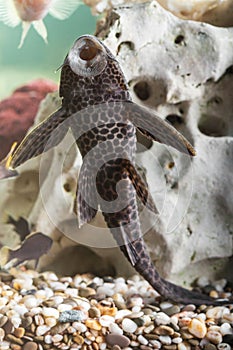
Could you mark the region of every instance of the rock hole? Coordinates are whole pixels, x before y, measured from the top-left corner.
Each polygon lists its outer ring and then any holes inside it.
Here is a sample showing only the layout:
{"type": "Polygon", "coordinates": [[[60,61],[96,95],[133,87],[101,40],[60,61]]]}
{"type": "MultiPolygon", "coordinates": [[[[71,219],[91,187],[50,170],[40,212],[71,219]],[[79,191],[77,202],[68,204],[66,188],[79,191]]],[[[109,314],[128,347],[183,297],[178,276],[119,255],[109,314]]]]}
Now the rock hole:
{"type": "Polygon", "coordinates": [[[134,88],[133,88],[136,95],[140,100],[144,101],[148,99],[149,99],[151,92],[150,87],[148,83],[149,82],[144,81],[140,81],[134,85],[134,88]]]}
{"type": "Polygon", "coordinates": [[[127,50],[133,51],[135,48],[135,46],[133,42],[129,41],[127,41],[120,43],[120,44],[117,49],[117,54],[124,48],[129,49],[127,50]]]}
{"type": "Polygon", "coordinates": [[[118,39],[121,35],[120,31],[119,33],[118,31],[115,35],[116,38],[118,39]]]}
{"type": "Polygon", "coordinates": [[[185,40],[184,42],[185,38],[183,35],[179,35],[177,36],[176,37],[174,41],[174,43],[178,45],[183,44],[185,44],[185,40]]]}
{"type": "Polygon", "coordinates": [[[65,183],[63,186],[64,190],[67,192],[71,192],[71,187],[69,183],[65,183]]]}
{"type": "Polygon", "coordinates": [[[216,137],[220,137],[227,136],[227,126],[224,120],[223,120],[219,117],[213,115],[209,115],[203,114],[200,119],[198,125],[200,132],[208,136],[216,137]]]}
{"type": "Polygon", "coordinates": [[[178,124],[182,124],[184,122],[182,117],[176,114],[171,114],[166,116],[166,121],[167,121],[174,126],[174,125],[178,124]]]}

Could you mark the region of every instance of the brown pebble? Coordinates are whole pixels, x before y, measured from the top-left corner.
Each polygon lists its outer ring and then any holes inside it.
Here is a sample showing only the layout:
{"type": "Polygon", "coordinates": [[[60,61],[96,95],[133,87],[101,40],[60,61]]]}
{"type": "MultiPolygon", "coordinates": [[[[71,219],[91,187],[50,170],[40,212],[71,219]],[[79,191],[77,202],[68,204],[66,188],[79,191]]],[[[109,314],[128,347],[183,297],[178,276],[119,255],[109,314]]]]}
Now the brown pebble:
{"type": "Polygon", "coordinates": [[[28,329],[32,323],[33,321],[32,317],[30,316],[26,316],[28,317],[23,317],[22,320],[22,327],[26,329],[28,329]]]}
{"type": "Polygon", "coordinates": [[[156,327],[154,331],[157,334],[167,336],[165,335],[169,335],[169,336],[174,334],[174,329],[171,328],[171,327],[163,325],[156,327]]]}
{"type": "Polygon", "coordinates": [[[6,323],[4,324],[2,328],[4,329],[6,335],[8,334],[12,334],[14,330],[14,326],[12,322],[8,319],[6,323]]]}
{"type": "Polygon", "coordinates": [[[65,331],[70,325],[70,323],[59,323],[57,324],[53,327],[52,327],[50,331],[51,335],[59,334],[65,331]]]}
{"type": "Polygon", "coordinates": [[[115,316],[117,312],[118,311],[116,307],[112,307],[104,306],[100,305],[100,308],[99,306],[101,314],[104,315],[115,316]]]}
{"type": "Polygon", "coordinates": [[[204,346],[204,350],[217,350],[217,347],[213,344],[207,344],[204,346]]]}
{"type": "Polygon", "coordinates": [[[177,349],[177,345],[176,344],[173,344],[169,345],[163,345],[163,349],[166,350],[176,350],[177,349]]]}
{"type": "Polygon", "coordinates": [[[106,341],[109,345],[114,346],[112,345],[117,345],[122,348],[128,347],[130,343],[130,339],[123,335],[118,334],[114,333],[113,333],[106,335],[106,341]]]}
{"type": "Polygon", "coordinates": [[[95,342],[92,343],[92,348],[95,350],[99,350],[99,345],[95,342]]]}
{"type": "Polygon", "coordinates": [[[159,335],[155,334],[154,334],[148,333],[150,334],[145,334],[143,335],[146,339],[151,340],[158,340],[159,339],[159,335]]]}
{"type": "Polygon", "coordinates": [[[25,329],[22,327],[18,327],[20,328],[16,328],[14,331],[14,335],[19,338],[22,338],[23,337],[25,333],[25,329]]]}
{"type": "Polygon", "coordinates": [[[24,343],[22,339],[18,338],[12,334],[8,334],[5,338],[10,342],[20,345],[23,345],[24,343]]]}
{"type": "Polygon", "coordinates": [[[102,327],[101,325],[97,320],[93,319],[87,319],[85,322],[85,324],[88,328],[99,331],[99,329],[100,331],[102,327]]]}
{"type": "Polygon", "coordinates": [[[96,293],[95,289],[87,287],[85,288],[80,288],[79,291],[79,296],[87,298],[87,297],[95,295],[96,293]]]}
{"type": "Polygon", "coordinates": [[[27,342],[23,347],[23,350],[37,350],[38,348],[38,347],[37,343],[33,342],[29,341],[31,342],[27,342]]]}
{"type": "Polygon", "coordinates": [[[89,317],[94,318],[100,317],[101,315],[101,313],[99,309],[95,307],[91,307],[88,312],[89,313],[89,317]]]}

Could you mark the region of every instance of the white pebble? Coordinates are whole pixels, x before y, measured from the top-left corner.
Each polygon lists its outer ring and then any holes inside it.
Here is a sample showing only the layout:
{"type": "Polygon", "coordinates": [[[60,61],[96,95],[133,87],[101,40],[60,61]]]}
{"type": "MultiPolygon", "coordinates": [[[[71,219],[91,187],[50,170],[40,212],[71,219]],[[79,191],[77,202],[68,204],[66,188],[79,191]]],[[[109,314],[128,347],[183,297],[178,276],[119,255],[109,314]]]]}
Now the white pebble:
{"type": "Polygon", "coordinates": [[[22,321],[20,317],[14,316],[12,318],[11,316],[11,321],[14,327],[17,328],[19,327],[22,321]]]}
{"type": "Polygon", "coordinates": [[[168,302],[161,302],[160,304],[160,308],[164,310],[165,310],[173,306],[173,304],[168,302]]]}
{"type": "Polygon", "coordinates": [[[38,306],[38,299],[37,299],[33,296],[29,297],[24,299],[24,304],[26,308],[30,309],[34,308],[38,306]]]}
{"type": "Polygon", "coordinates": [[[59,311],[57,309],[50,307],[43,307],[42,311],[42,315],[45,317],[53,317],[57,319],[59,318],[59,311]]]}
{"type": "Polygon", "coordinates": [[[122,322],[122,329],[126,332],[130,333],[134,333],[135,332],[137,328],[137,324],[135,322],[128,318],[124,318],[122,322]]]}
{"type": "Polygon", "coordinates": [[[207,310],[206,315],[207,318],[212,318],[219,319],[223,317],[223,315],[231,313],[229,312],[231,311],[227,308],[222,306],[216,306],[218,307],[214,307],[207,310]]]}
{"type": "Polygon", "coordinates": [[[36,335],[39,336],[43,335],[50,330],[50,327],[46,325],[40,325],[42,326],[38,326],[36,330],[36,335]]]}
{"type": "Polygon", "coordinates": [[[67,287],[64,283],[58,282],[51,282],[50,284],[51,288],[55,291],[65,291],[67,287]]]}
{"type": "Polygon", "coordinates": [[[61,334],[56,334],[52,336],[52,339],[53,343],[57,343],[62,341],[63,337],[61,334]]]}
{"type": "Polygon", "coordinates": [[[202,288],[208,285],[210,284],[208,283],[210,283],[208,278],[205,276],[201,276],[203,277],[198,278],[197,283],[198,286],[202,288]]]}
{"type": "Polygon", "coordinates": [[[114,333],[122,335],[123,334],[123,330],[115,323],[113,323],[109,325],[109,329],[111,333],[114,333]]]}
{"type": "Polygon", "coordinates": [[[181,342],[183,343],[179,343],[178,346],[178,350],[191,350],[191,345],[187,342],[181,342]]]}
{"type": "Polygon", "coordinates": [[[100,350],[105,350],[107,348],[107,344],[105,343],[100,343],[99,346],[100,350]]]}
{"type": "Polygon", "coordinates": [[[5,341],[1,341],[3,342],[0,342],[0,349],[3,350],[8,350],[10,347],[10,343],[5,341]]]}
{"type": "Polygon", "coordinates": [[[5,306],[8,302],[8,298],[4,297],[0,297],[0,307],[1,307],[5,306]]]}
{"type": "Polygon", "coordinates": [[[50,335],[45,335],[44,340],[45,343],[48,344],[52,344],[52,336],[50,335]]]}
{"type": "Polygon", "coordinates": [[[72,323],[72,325],[75,329],[81,333],[83,333],[87,331],[87,328],[83,323],[75,321],[75,322],[72,323]]]}
{"type": "Polygon", "coordinates": [[[104,315],[99,318],[99,323],[104,327],[109,327],[109,325],[115,321],[113,317],[108,315],[104,315]]]}
{"type": "Polygon", "coordinates": [[[148,343],[148,341],[144,336],[140,335],[138,337],[138,341],[143,345],[147,345],[148,343]]]}
{"type": "Polygon", "coordinates": [[[54,296],[52,299],[54,303],[54,305],[58,306],[58,305],[63,303],[64,299],[63,297],[58,295],[59,296],[54,296]]]}
{"type": "Polygon", "coordinates": [[[165,325],[169,323],[170,323],[170,317],[166,314],[163,312],[158,312],[155,316],[155,320],[157,325],[165,325]]]}
{"type": "Polygon", "coordinates": [[[40,307],[36,307],[34,308],[33,308],[29,311],[34,315],[36,315],[41,313],[42,312],[42,308],[40,307]]]}
{"type": "Polygon", "coordinates": [[[233,331],[230,324],[228,323],[223,323],[220,327],[220,331],[222,335],[231,334],[233,333],[233,331]]]}
{"type": "Polygon", "coordinates": [[[68,288],[65,290],[65,294],[71,297],[77,297],[78,293],[78,289],[76,288],[68,288]]]}
{"type": "Polygon", "coordinates": [[[73,306],[69,304],[61,304],[57,306],[57,309],[60,313],[66,311],[72,310],[73,306]]]}
{"type": "Polygon", "coordinates": [[[231,346],[229,344],[225,343],[220,343],[222,344],[218,344],[217,349],[220,350],[231,350],[231,346]]]}
{"type": "Polygon", "coordinates": [[[130,314],[131,314],[131,311],[126,309],[121,310],[117,311],[116,315],[115,316],[115,320],[121,319],[130,314]]]}
{"type": "Polygon", "coordinates": [[[160,340],[162,344],[166,345],[170,345],[172,341],[171,342],[171,337],[169,336],[159,336],[159,340],[160,340]]]}
{"type": "Polygon", "coordinates": [[[101,286],[97,288],[97,294],[108,296],[110,297],[113,296],[114,292],[115,291],[111,288],[103,286],[101,286]]]}
{"type": "Polygon", "coordinates": [[[172,341],[174,344],[178,344],[182,342],[184,340],[180,337],[175,337],[177,338],[173,338],[172,341]]]}
{"type": "Polygon", "coordinates": [[[135,313],[137,313],[141,311],[141,306],[133,306],[132,308],[132,312],[135,313]]]}
{"type": "Polygon", "coordinates": [[[14,309],[20,316],[23,316],[27,311],[28,313],[28,309],[23,305],[16,305],[15,304],[14,309]]]}
{"type": "Polygon", "coordinates": [[[152,324],[147,327],[145,327],[143,331],[144,331],[144,333],[148,334],[152,332],[154,329],[155,328],[153,324],[152,324]]]}

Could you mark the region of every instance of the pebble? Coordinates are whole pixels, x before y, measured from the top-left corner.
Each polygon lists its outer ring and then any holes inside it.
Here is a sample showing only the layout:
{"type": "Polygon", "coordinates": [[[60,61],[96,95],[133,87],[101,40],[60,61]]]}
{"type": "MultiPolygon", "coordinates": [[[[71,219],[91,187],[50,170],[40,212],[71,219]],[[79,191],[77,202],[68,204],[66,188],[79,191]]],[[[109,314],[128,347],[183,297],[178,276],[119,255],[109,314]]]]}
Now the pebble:
{"type": "Polygon", "coordinates": [[[170,336],[174,334],[175,331],[171,327],[163,325],[160,326],[155,328],[155,333],[159,335],[166,335],[164,336],[168,335],[170,336]]]}
{"type": "Polygon", "coordinates": [[[217,348],[219,350],[231,350],[231,346],[229,344],[225,343],[222,343],[218,345],[217,348]]]}
{"type": "Polygon", "coordinates": [[[99,324],[100,322],[101,326],[109,328],[107,327],[111,326],[109,325],[115,322],[115,320],[112,316],[106,315],[102,315],[104,316],[99,317],[99,324]]]}
{"type": "Polygon", "coordinates": [[[148,340],[142,335],[139,335],[137,339],[138,339],[138,340],[141,344],[146,345],[148,344],[148,340]]]}
{"type": "Polygon", "coordinates": [[[78,345],[82,345],[84,342],[84,338],[80,335],[76,335],[73,339],[78,345]]]}
{"type": "Polygon", "coordinates": [[[178,349],[179,350],[191,350],[191,345],[187,342],[181,342],[183,343],[179,343],[177,347],[178,349]]]}
{"type": "Polygon", "coordinates": [[[14,331],[14,335],[19,338],[22,338],[23,337],[25,333],[25,329],[22,327],[18,327],[20,328],[16,328],[14,331]]]}
{"type": "Polygon", "coordinates": [[[222,342],[222,337],[221,333],[220,333],[216,331],[208,331],[206,335],[206,337],[210,342],[214,344],[218,344],[222,342]]]}
{"type": "Polygon", "coordinates": [[[37,343],[30,341],[31,342],[27,342],[23,347],[23,350],[37,350],[38,348],[38,347],[37,343]]]}
{"type": "Polygon", "coordinates": [[[193,318],[188,326],[188,328],[189,332],[198,338],[200,338],[201,339],[205,337],[207,330],[206,326],[204,322],[197,319],[193,318]]]}
{"type": "Polygon", "coordinates": [[[135,332],[137,328],[137,324],[135,322],[128,318],[124,318],[122,322],[122,328],[125,332],[129,333],[133,333],[135,332]]]}
{"type": "Polygon", "coordinates": [[[169,324],[170,320],[170,318],[166,313],[162,312],[158,312],[155,316],[155,323],[158,325],[165,325],[169,324]]]}
{"type": "Polygon", "coordinates": [[[53,317],[57,319],[59,318],[59,311],[57,309],[50,307],[44,307],[42,310],[42,315],[45,317],[53,317]]]}
{"type": "Polygon", "coordinates": [[[163,335],[159,336],[159,340],[160,340],[162,344],[166,345],[170,345],[172,341],[171,338],[172,337],[166,336],[161,336],[163,335]]]}
{"type": "Polygon", "coordinates": [[[94,319],[87,319],[85,322],[86,327],[91,328],[89,329],[97,330],[97,331],[101,330],[102,327],[99,321],[94,319]]]}
{"type": "Polygon", "coordinates": [[[112,345],[110,346],[117,345],[121,347],[119,348],[124,348],[128,347],[130,343],[130,339],[127,337],[126,336],[112,333],[113,334],[107,334],[106,336],[106,340],[107,344],[112,345]]]}
{"type": "Polygon", "coordinates": [[[82,311],[76,310],[67,310],[62,312],[61,311],[59,318],[59,322],[65,323],[66,322],[82,321],[85,317],[84,313],[82,311]]]}
{"type": "Polygon", "coordinates": [[[111,323],[109,326],[109,330],[111,333],[115,333],[121,335],[123,334],[123,329],[118,326],[119,325],[115,323],[111,323]]]}

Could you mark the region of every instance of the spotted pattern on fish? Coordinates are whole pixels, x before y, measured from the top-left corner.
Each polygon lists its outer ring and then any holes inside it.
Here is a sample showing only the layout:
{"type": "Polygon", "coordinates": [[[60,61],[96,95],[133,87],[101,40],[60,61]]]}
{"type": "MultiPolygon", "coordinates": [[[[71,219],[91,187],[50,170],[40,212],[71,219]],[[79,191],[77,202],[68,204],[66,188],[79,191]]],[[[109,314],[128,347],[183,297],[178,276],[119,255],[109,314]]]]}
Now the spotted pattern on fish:
{"type": "Polygon", "coordinates": [[[132,102],[126,80],[118,63],[107,47],[95,37],[86,35],[77,39],[66,58],[62,67],[60,87],[60,95],[63,99],[62,108],[29,134],[12,156],[11,166],[14,167],[52,147],[52,141],[46,146],[51,136],[60,128],[55,140],[55,146],[67,131],[71,128],[84,161],[80,171],[78,187],[76,209],[80,225],[90,221],[96,214],[99,206],[109,228],[123,253],[135,268],[163,297],[183,303],[208,304],[219,304],[227,302],[213,299],[198,293],[192,292],[166,281],[160,277],[151,260],[142,236],[137,203],[137,196],[153,213],[157,211],[146,184],[137,172],[135,168],[136,138],[136,127],[148,137],[156,141],[163,143],[189,155],[194,155],[195,151],[189,142],[171,126],[155,115],[152,111],[137,105],[132,102]]]}

